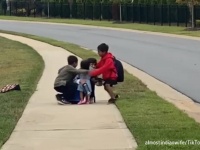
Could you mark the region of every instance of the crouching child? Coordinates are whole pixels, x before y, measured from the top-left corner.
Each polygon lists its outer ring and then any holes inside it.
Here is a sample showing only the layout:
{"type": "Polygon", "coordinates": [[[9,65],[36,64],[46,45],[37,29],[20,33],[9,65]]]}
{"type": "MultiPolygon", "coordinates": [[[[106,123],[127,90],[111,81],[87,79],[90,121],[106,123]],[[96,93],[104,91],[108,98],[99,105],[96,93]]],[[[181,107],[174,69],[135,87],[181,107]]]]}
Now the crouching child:
{"type": "Polygon", "coordinates": [[[76,56],[69,56],[67,60],[68,61],[68,65],[65,66],[60,69],[59,68],[58,75],[55,80],[54,85],[54,89],[58,92],[62,94],[57,94],[56,97],[59,104],[65,104],[74,103],[74,98],[76,97],[77,91],[77,85],[78,84],[74,83],[74,78],[79,74],[85,74],[85,75],[89,73],[89,70],[80,69],[76,69],[78,62],[78,60],[76,56]]]}
{"type": "Polygon", "coordinates": [[[103,43],[97,47],[98,53],[101,58],[99,62],[97,63],[96,68],[98,68],[90,72],[90,75],[93,76],[97,76],[101,74],[102,74],[104,88],[110,96],[110,98],[108,101],[108,103],[115,103],[115,102],[119,96],[118,95],[114,93],[113,89],[113,85],[115,85],[119,82],[123,82],[124,78],[123,66],[122,66],[121,62],[116,59],[115,58],[109,51],[108,53],[109,47],[107,44],[103,43]]]}

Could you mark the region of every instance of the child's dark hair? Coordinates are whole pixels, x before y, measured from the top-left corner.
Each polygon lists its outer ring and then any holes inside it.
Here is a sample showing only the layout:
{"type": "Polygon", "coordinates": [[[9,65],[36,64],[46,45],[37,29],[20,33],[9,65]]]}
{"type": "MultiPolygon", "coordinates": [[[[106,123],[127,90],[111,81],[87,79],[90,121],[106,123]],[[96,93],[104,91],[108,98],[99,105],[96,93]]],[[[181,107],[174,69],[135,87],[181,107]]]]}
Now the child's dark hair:
{"type": "Polygon", "coordinates": [[[67,60],[69,65],[73,65],[74,63],[78,63],[78,58],[75,56],[72,55],[68,57],[67,60]]]}
{"type": "Polygon", "coordinates": [[[97,47],[98,51],[104,52],[108,52],[109,46],[107,44],[103,43],[101,44],[97,47]]]}
{"type": "Polygon", "coordinates": [[[81,69],[84,69],[89,70],[89,68],[90,64],[88,60],[82,60],[80,64],[81,69]]]}
{"type": "Polygon", "coordinates": [[[89,58],[86,60],[90,63],[97,64],[97,59],[93,58],[89,58]]]}

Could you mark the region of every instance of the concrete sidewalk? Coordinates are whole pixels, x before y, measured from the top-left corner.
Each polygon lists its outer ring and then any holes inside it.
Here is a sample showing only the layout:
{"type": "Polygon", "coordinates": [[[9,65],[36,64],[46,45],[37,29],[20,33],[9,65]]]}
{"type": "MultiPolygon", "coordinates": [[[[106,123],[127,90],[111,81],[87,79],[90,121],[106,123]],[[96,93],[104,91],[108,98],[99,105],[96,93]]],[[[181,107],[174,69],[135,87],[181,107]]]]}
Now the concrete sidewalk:
{"type": "Polygon", "coordinates": [[[73,105],[63,106],[57,105],[55,98],[55,92],[53,89],[53,83],[57,74],[58,69],[66,64],[67,60],[66,61],[67,56],[72,54],[65,50],[45,43],[17,36],[9,35],[0,33],[1,36],[24,43],[32,47],[43,57],[45,64],[45,69],[42,77],[39,82],[36,92],[32,96],[23,114],[9,140],[3,145],[2,150],[134,150],[137,146],[136,142],[124,123],[124,122],[117,108],[113,105],[107,105],[108,96],[102,88],[97,88],[96,93],[97,99],[97,103],[92,105],[73,105]]]}

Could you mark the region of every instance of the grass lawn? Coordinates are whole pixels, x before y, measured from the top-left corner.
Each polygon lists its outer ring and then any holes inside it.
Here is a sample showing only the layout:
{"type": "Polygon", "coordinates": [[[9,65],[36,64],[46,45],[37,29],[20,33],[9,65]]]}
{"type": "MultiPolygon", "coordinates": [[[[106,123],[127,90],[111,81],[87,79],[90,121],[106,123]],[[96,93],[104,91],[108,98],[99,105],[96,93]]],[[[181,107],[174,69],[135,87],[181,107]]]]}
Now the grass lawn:
{"type": "MultiPolygon", "coordinates": [[[[196,140],[200,141],[200,124],[196,123],[193,119],[189,118],[186,114],[179,110],[174,106],[161,98],[154,92],[150,91],[142,82],[135,77],[126,72],[125,77],[125,81],[123,84],[119,84],[116,88],[117,92],[120,93],[121,97],[117,103],[117,107],[118,107],[128,127],[135,137],[138,144],[138,150],[195,150],[200,149],[200,145],[195,144],[191,145],[187,144],[183,145],[145,145],[145,141],[179,141],[196,140]]],[[[85,50],[76,45],[50,39],[31,35],[11,32],[5,32],[23,36],[30,38],[48,43],[52,45],[61,47],[83,58],[93,57],[98,58],[96,54],[91,51],[85,50]]]]}
{"type": "Polygon", "coordinates": [[[49,22],[61,23],[72,24],[79,24],[86,25],[99,26],[117,28],[129,29],[147,31],[158,32],[174,34],[183,35],[193,36],[200,37],[200,30],[198,31],[185,31],[185,27],[169,26],[163,26],[155,25],[157,26],[145,24],[132,23],[114,24],[113,22],[109,21],[96,21],[88,20],[70,19],[52,19],[42,18],[24,17],[6,16],[0,16],[0,19],[10,20],[29,21],[49,22]]]}
{"type": "Polygon", "coordinates": [[[17,122],[21,116],[26,105],[30,97],[34,91],[37,83],[42,73],[44,65],[43,61],[41,57],[38,53],[28,46],[23,44],[0,37],[0,89],[5,85],[10,84],[19,83],[21,87],[22,91],[15,91],[4,93],[0,93],[0,148],[7,139],[8,139],[15,126],[17,122]]]}

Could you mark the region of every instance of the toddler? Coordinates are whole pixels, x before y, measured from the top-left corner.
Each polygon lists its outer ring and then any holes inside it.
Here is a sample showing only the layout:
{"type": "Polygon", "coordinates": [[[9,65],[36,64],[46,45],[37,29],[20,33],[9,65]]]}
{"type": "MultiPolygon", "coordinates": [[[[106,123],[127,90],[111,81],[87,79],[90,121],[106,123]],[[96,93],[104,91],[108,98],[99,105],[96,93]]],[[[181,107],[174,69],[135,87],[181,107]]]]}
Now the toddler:
{"type": "MultiPolygon", "coordinates": [[[[90,82],[91,77],[87,74],[80,74],[79,76],[78,74],[80,81],[80,82],[78,86],[78,89],[76,90],[80,91],[80,102],[77,104],[84,104],[91,103],[90,100],[91,92],[92,94],[91,81],[90,82]]],[[[90,65],[89,61],[85,60],[83,60],[80,65],[81,67],[81,69],[89,70],[90,66],[90,65]]]]}

